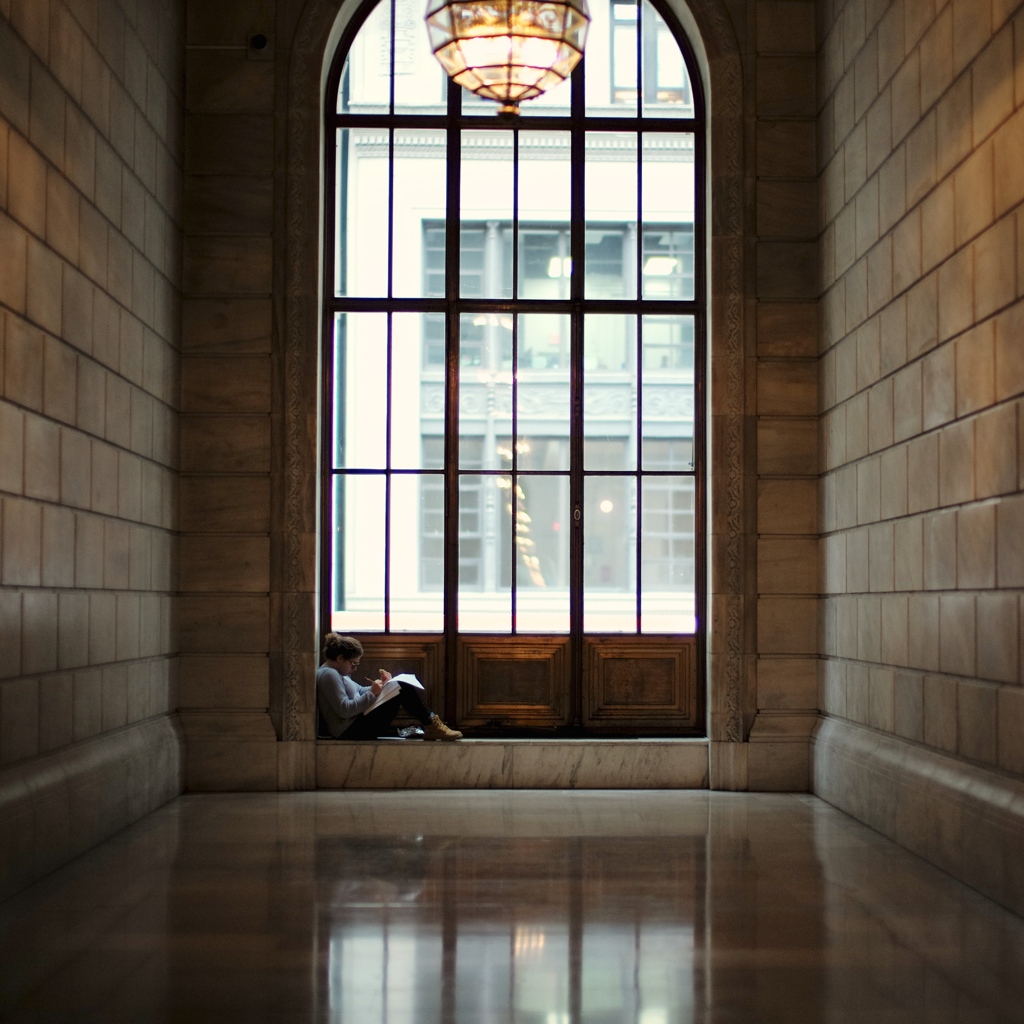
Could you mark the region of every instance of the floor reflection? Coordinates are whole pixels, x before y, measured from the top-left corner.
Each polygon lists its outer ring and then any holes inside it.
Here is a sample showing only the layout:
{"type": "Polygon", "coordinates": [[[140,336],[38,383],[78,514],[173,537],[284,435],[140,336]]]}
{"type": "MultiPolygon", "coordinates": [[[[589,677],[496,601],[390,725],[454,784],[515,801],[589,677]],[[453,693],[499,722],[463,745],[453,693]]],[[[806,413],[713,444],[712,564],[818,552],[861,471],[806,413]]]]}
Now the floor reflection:
{"type": "Polygon", "coordinates": [[[382,858],[379,841],[323,839],[317,843],[318,874],[323,878],[335,866],[349,877],[336,883],[321,912],[320,927],[329,948],[329,1004],[332,1017],[374,1024],[441,1020],[461,1022],[514,1021],[524,1024],[569,1024],[573,1022],[663,1024],[692,1020],[703,980],[695,968],[695,934],[702,936],[704,837],[685,838],[668,848],[660,839],[579,837],[455,840],[420,836],[394,838],[382,858]]]}
{"type": "Polygon", "coordinates": [[[339,793],[184,797],[0,907],[0,1020],[40,1024],[206,1024],[327,1024],[769,1024],[784,1022],[956,1024],[1021,1021],[1024,996],[1024,922],[811,796],[702,793],[479,792],[467,793],[339,793]]]}

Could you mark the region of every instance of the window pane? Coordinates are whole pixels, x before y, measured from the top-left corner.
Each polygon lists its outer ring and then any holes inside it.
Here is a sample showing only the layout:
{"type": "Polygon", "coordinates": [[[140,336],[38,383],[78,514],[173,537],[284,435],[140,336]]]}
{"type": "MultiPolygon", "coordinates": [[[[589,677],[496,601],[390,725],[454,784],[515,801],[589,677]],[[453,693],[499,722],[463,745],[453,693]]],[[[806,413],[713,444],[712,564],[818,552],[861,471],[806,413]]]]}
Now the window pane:
{"type": "Polygon", "coordinates": [[[512,131],[466,131],[462,133],[460,289],[461,298],[511,298],[511,275],[503,274],[500,223],[513,221],[513,144],[512,131]]]}
{"type": "Polygon", "coordinates": [[[339,89],[337,111],[351,113],[385,113],[389,110],[390,87],[390,7],[388,3],[380,3],[370,13],[357,34],[345,62],[339,89]]]}
{"type": "Polygon", "coordinates": [[[333,572],[331,629],[343,632],[357,632],[363,630],[380,630],[384,628],[385,528],[385,481],[382,475],[364,476],[343,475],[335,477],[331,563],[333,572]]]}
{"type": "Polygon", "coordinates": [[[612,299],[625,297],[627,292],[627,279],[635,285],[636,247],[636,223],[622,225],[592,226],[585,231],[585,265],[587,297],[612,299]]]}
{"type": "Polygon", "coordinates": [[[695,190],[693,134],[643,133],[643,298],[648,299],[694,299],[694,259],[693,225],[695,190]]]}
{"type": "MultiPolygon", "coordinates": [[[[402,469],[424,468],[422,434],[444,434],[444,390],[443,369],[435,371],[428,367],[422,369],[422,349],[427,342],[423,337],[425,322],[423,315],[414,313],[394,313],[392,319],[391,467],[402,469]]],[[[375,408],[379,402],[372,392],[364,392],[364,407],[375,408]]]]}
{"type": "MultiPolygon", "coordinates": [[[[560,418],[568,413],[568,388],[571,338],[569,315],[560,313],[533,313],[520,315],[518,319],[519,371],[546,371],[541,391],[530,391],[532,404],[527,410],[530,416],[543,418],[549,412],[547,404],[554,393],[551,389],[555,379],[564,383],[557,393],[561,401],[557,413],[560,418]]],[[[537,377],[520,375],[520,388],[528,387],[537,377]]],[[[524,408],[520,402],[520,412],[524,408]]]]}
{"type": "Polygon", "coordinates": [[[499,537],[511,538],[511,480],[505,476],[460,475],[459,502],[459,533],[458,624],[460,630],[474,632],[485,631],[506,633],[511,631],[511,587],[506,583],[499,583],[503,566],[511,566],[513,554],[511,544],[498,544],[499,537]]]}
{"type": "Polygon", "coordinates": [[[695,633],[695,555],[694,480],[692,476],[645,477],[642,493],[641,568],[641,612],[643,633],[695,633]]]}
{"type": "Polygon", "coordinates": [[[569,548],[570,524],[568,476],[543,477],[520,475],[518,479],[517,505],[515,519],[517,558],[517,607],[516,627],[518,632],[567,633],[569,628],[569,548]]]}
{"type": "Polygon", "coordinates": [[[589,632],[635,632],[637,628],[637,615],[635,583],[636,503],[636,483],[633,477],[590,476],[585,479],[584,494],[584,629],[589,632]]]}
{"type": "Polygon", "coordinates": [[[649,465],[648,460],[654,448],[647,443],[659,439],[672,439],[674,443],[685,442],[687,450],[692,450],[694,422],[693,318],[689,316],[671,317],[644,317],[642,323],[644,360],[642,394],[642,434],[644,441],[644,469],[676,468],[690,470],[693,465],[649,465]]]}
{"type": "Polygon", "coordinates": [[[334,405],[334,464],[336,468],[380,469],[386,465],[385,396],[387,392],[387,315],[382,313],[348,313],[335,316],[334,405]]]}
{"type": "Polygon", "coordinates": [[[534,298],[568,298],[571,273],[570,242],[568,227],[570,216],[570,137],[568,132],[537,132],[523,131],[519,133],[518,210],[520,228],[519,245],[519,296],[534,298]]]}
{"type": "Polygon", "coordinates": [[[445,133],[396,130],[394,134],[394,192],[392,289],[395,296],[403,297],[444,296],[445,238],[444,232],[446,169],[445,133]],[[429,228],[429,247],[425,246],[427,224],[429,228]]]}
{"type": "Polygon", "coordinates": [[[592,21],[588,32],[586,58],[586,112],[588,116],[612,116],[635,117],[637,113],[637,0],[613,0],[605,9],[602,0],[592,6],[592,21]]]}
{"type": "Polygon", "coordinates": [[[693,226],[689,224],[677,225],[644,224],[643,259],[644,297],[648,299],[692,299],[694,295],[694,245],[693,226]]]}
{"type": "Polygon", "coordinates": [[[648,0],[643,0],[641,10],[643,44],[641,48],[642,113],[648,116],[665,117],[693,117],[692,95],[687,71],[680,48],[668,26],[648,0]]]}
{"type": "Polygon", "coordinates": [[[586,138],[585,193],[587,266],[584,292],[587,298],[634,298],[636,294],[637,169],[637,133],[614,133],[592,132],[586,138]]]}
{"type": "MultiPolygon", "coordinates": [[[[438,474],[418,477],[420,518],[419,587],[422,592],[442,593],[444,579],[444,477],[438,474]]],[[[423,438],[424,463],[429,466],[442,466],[444,442],[442,437],[423,438]]]]}
{"type": "Polygon", "coordinates": [[[444,495],[440,489],[423,488],[422,480],[441,481],[440,477],[423,478],[413,475],[392,477],[391,496],[390,598],[390,629],[397,631],[439,631],[443,629],[443,593],[435,586],[423,588],[420,582],[420,549],[425,553],[436,539],[436,528],[440,524],[443,543],[443,507],[441,511],[441,523],[437,523],[436,497],[444,495]],[[418,498],[425,497],[428,504],[427,515],[418,508],[418,498]],[[424,533],[428,527],[430,531],[429,537],[424,533]]]}
{"type": "Polygon", "coordinates": [[[636,467],[635,357],[637,317],[617,314],[586,315],[584,322],[584,468],[588,470],[628,470],[636,467]]]}
{"type": "Polygon", "coordinates": [[[480,448],[474,446],[474,440],[511,432],[512,386],[511,372],[497,368],[504,352],[510,352],[512,341],[512,318],[507,314],[463,314],[460,325],[459,402],[460,453],[459,462],[461,468],[501,469],[494,446],[490,445],[481,462],[480,448]]]}
{"type": "Polygon", "coordinates": [[[388,248],[389,134],[388,129],[343,129],[338,132],[337,213],[337,261],[336,290],[339,296],[381,297],[387,295],[388,248]]]}
{"type": "Polygon", "coordinates": [[[396,114],[415,114],[444,113],[446,108],[447,77],[431,50],[424,20],[424,4],[419,0],[396,0],[395,6],[394,105],[396,114]]]}

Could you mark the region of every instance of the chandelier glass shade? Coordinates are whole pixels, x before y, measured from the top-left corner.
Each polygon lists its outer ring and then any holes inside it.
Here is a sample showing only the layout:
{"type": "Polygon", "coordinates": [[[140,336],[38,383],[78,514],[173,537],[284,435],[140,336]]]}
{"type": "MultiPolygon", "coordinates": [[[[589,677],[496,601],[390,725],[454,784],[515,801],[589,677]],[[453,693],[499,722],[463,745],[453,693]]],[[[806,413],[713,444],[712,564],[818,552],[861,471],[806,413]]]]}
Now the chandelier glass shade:
{"type": "Polygon", "coordinates": [[[517,113],[520,101],[534,98],[566,79],[582,56],[590,18],[586,0],[444,0],[429,0],[426,20],[432,51],[448,74],[456,83],[477,95],[501,103],[503,113],[517,113]]]}

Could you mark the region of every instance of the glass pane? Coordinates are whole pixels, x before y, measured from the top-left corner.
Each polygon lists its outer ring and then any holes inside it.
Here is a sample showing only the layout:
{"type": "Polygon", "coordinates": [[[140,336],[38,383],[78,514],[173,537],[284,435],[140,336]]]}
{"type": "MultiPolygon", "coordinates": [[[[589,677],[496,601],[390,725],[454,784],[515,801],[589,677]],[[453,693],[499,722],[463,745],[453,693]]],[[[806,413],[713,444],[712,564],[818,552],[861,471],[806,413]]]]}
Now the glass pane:
{"type": "MultiPolygon", "coordinates": [[[[571,340],[569,315],[558,313],[533,313],[520,315],[518,321],[519,370],[523,373],[527,371],[549,371],[543,376],[545,391],[530,392],[536,404],[550,400],[552,385],[555,379],[565,382],[565,387],[557,392],[566,404],[564,412],[567,416],[569,367],[571,340]]],[[[520,378],[520,388],[528,386],[536,377],[530,375],[520,378]]],[[[542,404],[531,407],[534,415],[543,415],[545,410],[542,404]]],[[[563,412],[560,406],[559,415],[563,412]]]]}
{"type": "Polygon", "coordinates": [[[513,136],[510,130],[498,131],[466,131],[462,133],[460,280],[460,293],[462,298],[511,298],[511,273],[503,265],[502,223],[511,223],[513,211],[513,136]]]}
{"type": "Polygon", "coordinates": [[[673,316],[648,316],[643,318],[643,371],[645,383],[661,379],[676,381],[682,379],[692,382],[694,377],[694,317],[686,315],[673,316]]]}
{"type": "Polygon", "coordinates": [[[394,192],[392,294],[401,297],[444,296],[445,243],[444,220],[446,209],[446,156],[444,132],[411,131],[396,130],[394,134],[394,192]]]}
{"type": "Polygon", "coordinates": [[[643,25],[641,32],[643,39],[640,56],[643,99],[643,113],[650,117],[693,117],[693,95],[682,52],[670,28],[648,0],[643,0],[640,15],[643,25]]]}
{"type": "Polygon", "coordinates": [[[586,237],[586,261],[585,296],[598,299],[636,298],[636,239],[638,171],[636,133],[595,133],[587,133],[585,175],[586,237]]]}
{"type": "Polygon", "coordinates": [[[694,246],[693,231],[695,177],[693,135],[683,133],[671,134],[643,133],[643,295],[644,299],[694,299],[694,246]]]}
{"type": "MultiPolygon", "coordinates": [[[[517,470],[526,473],[537,471],[569,473],[569,441],[567,436],[557,437],[523,436],[521,427],[520,438],[517,447],[517,470]]],[[[543,428],[543,424],[533,423],[526,426],[534,431],[538,431],[543,428]]],[[[508,438],[501,438],[499,442],[499,449],[505,449],[509,444],[508,438]]]]}
{"type": "Polygon", "coordinates": [[[521,474],[518,478],[517,503],[515,518],[517,559],[517,632],[567,633],[569,628],[569,537],[570,533],[569,486],[568,476],[540,477],[521,474]]]}
{"type": "MultiPolygon", "coordinates": [[[[444,478],[439,474],[418,476],[420,521],[419,532],[421,539],[419,555],[419,590],[424,593],[441,594],[443,588],[444,548],[444,478]]],[[[436,463],[440,465],[443,458],[443,437],[424,438],[424,461],[429,464],[436,463]]]]}
{"type": "Polygon", "coordinates": [[[630,470],[636,467],[636,417],[635,404],[636,381],[635,362],[637,317],[617,314],[595,314],[584,317],[584,469],[589,470],[630,470]]]}
{"type": "Polygon", "coordinates": [[[395,113],[442,114],[446,112],[447,77],[432,52],[424,19],[425,6],[421,0],[395,0],[395,38],[394,93],[395,113]]]}
{"type": "Polygon", "coordinates": [[[511,587],[501,582],[504,566],[510,566],[513,553],[510,544],[498,544],[498,538],[511,538],[511,503],[509,495],[511,481],[508,477],[468,474],[460,476],[459,497],[459,531],[458,626],[461,631],[511,632],[511,587]]]}
{"type": "Polygon", "coordinates": [[[511,432],[512,380],[511,371],[497,368],[507,360],[511,364],[512,319],[508,314],[463,314],[460,325],[459,393],[460,467],[464,469],[503,469],[492,440],[484,453],[482,446],[484,438],[494,438],[498,433],[506,435],[511,432]]]}
{"type": "Polygon", "coordinates": [[[643,317],[643,348],[642,433],[645,446],[644,469],[667,468],[690,470],[691,464],[666,466],[648,465],[648,440],[671,439],[684,442],[688,451],[692,450],[694,427],[694,385],[693,346],[694,318],[689,316],[661,317],[643,317]]]}
{"type": "MultiPolygon", "coordinates": [[[[424,469],[424,451],[422,440],[424,434],[444,434],[444,374],[424,365],[422,350],[427,343],[423,337],[425,322],[423,314],[395,312],[392,316],[392,344],[391,467],[403,469],[424,469]]],[[[378,400],[372,391],[364,391],[362,410],[378,408],[378,400]]]]}
{"type": "Polygon", "coordinates": [[[335,477],[332,549],[332,604],[331,629],[345,633],[384,629],[385,530],[385,483],[383,475],[363,476],[342,475],[335,477]]]}
{"type": "Polygon", "coordinates": [[[584,629],[589,632],[635,632],[637,628],[635,553],[636,533],[636,483],[633,477],[590,476],[584,480],[584,629]]]}
{"type": "Polygon", "coordinates": [[[637,0],[613,0],[607,6],[601,2],[591,5],[592,19],[587,38],[585,87],[586,115],[591,116],[612,116],[635,117],[637,113],[638,66],[637,59],[637,0]]]}
{"type": "Polygon", "coordinates": [[[439,527],[443,544],[443,508],[436,509],[436,499],[444,495],[440,488],[424,487],[424,481],[441,482],[441,477],[393,476],[391,490],[390,605],[390,629],[397,631],[441,631],[443,627],[443,593],[438,586],[423,586],[421,557],[431,550],[439,527]],[[418,503],[424,497],[428,506],[421,510],[418,503]]]}
{"type": "Polygon", "coordinates": [[[389,145],[387,129],[345,129],[338,132],[339,160],[337,178],[337,273],[336,288],[338,296],[386,296],[388,284],[388,237],[389,145]]]}
{"type": "Polygon", "coordinates": [[[336,468],[380,469],[386,466],[386,407],[383,396],[387,394],[387,315],[382,313],[348,313],[335,316],[334,389],[334,436],[333,440],[334,464],[336,468]]]}
{"type": "Polygon", "coordinates": [[[694,480],[692,476],[645,477],[642,487],[641,574],[641,611],[643,632],[695,633],[695,553],[694,480]]]}
{"type": "Polygon", "coordinates": [[[389,110],[390,94],[390,8],[389,3],[380,3],[372,10],[357,34],[345,62],[339,88],[337,109],[339,113],[385,113],[389,110]]]}
{"type": "Polygon", "coordinates": [[[523,298],[568,299],[572,268],[569,227],[570,209],[570,137],[568,132],[536,132],[522,131],[519,142],[519,296],[523,298]]]}

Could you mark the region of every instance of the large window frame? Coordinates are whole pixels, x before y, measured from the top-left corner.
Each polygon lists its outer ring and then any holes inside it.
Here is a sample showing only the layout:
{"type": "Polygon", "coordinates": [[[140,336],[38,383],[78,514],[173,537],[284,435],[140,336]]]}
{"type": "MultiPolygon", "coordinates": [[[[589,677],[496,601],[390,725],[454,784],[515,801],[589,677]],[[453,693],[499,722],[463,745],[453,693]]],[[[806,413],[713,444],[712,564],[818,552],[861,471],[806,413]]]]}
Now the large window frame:
{"type": "MultiPolygon", "coordinates": [[[[647,353],[641,325],[660,316],[692,316],[694,361],[692,458],[688,468],[646,469],[638,450],[636,468],[619,474],[634,479],[640,496],[644,479],[666,478],[684,476],[692,481],[698,664],[703,664],[707,622],[706,501],[707,472],[706,405],[707,322],[706,112],[695,56],[677,18],[663,3],[653,3],[681,48],[689,75],[689,96],[693,117],[659,116],[640,107],[632,118],[618,110],[591,114],[586,112],[585,61],[573,72],[569,110],[502,119],[493,125],[480,114],[479,103],[448,82],[443,112],[394,114],[394,87],[388,109],[377,113],[339,113],[337,99],[345,57],[377,0],[368,0],[345,28],[328,79],[325,110],[324,336],[322,481],[321,628],[330,628],[332,583],[339,571],[330,543],[335,527],[331,503],[338,477],[359,475],[359,471],[335,469],[331,459],[331,413],[341,398],[333,387],[334,318],[338,313],[374,312],[387,314],[389,329],[393,313],[411,313],[444,318],[444,355],[445,429],[442,466],[415,471],[391,468],[371,472],[382,477],[386,496],[395,477],[414,471],[425,481],[438,480],[443,491],[444,634],[456,640],[460,552],[459,548],[460,494],[465,488],[466,468],[460,467],[458,422],[460,317],[473,313],[562,313],[572,318],[570,378],[574,426],[569,438],[571,504],[578,518],[587,477],[610,474],[584,469],[582,431],[583,319],[586,314],[626,314],[637,318],[637,359],[643,365],[647,353]],[[644,298],[642,269],[651,255],[650,238],[641,230],[636,231],[636,298],[588,299],[584,293],[585,272],[572,273],[566,298],[537,300],[518,298],[519,232],[512,230],[512,299],[464,298],[458,293],[461,225],[458,214],[462,131],[493,127],[511,128],[517,141],[520,129],[569,132],[572,155],[572,206],[568,233],[571,267],[585,268],[586,254],[583,157],[587,132],[637,132],[640,151],[643,133],[692,133],[694,149],[695,207],[690,239],[692,250],[692,298],[644,298]],[[445,224],[445,295],[404,298],[390,294],[379,297],[340,297],[334,285],[338,274],[336,240],[344,227],[345,210],[335,207],[339,169],[336,150],[339,129],[358,126],[386,131],[393,144],[394,132],[406,127],[447,132],[448,215],[445,224]]],[[[572,530],[570,619],[574,630],[583,631],[582,531],[572,530]]],[[[636,531],[636,634],[642,633],[642,536],[636,531]]],[[[392,632],[388,603],[388,548],[385,540],[384,633],[392,632]]],[[[511,465],[504,470],[514,490],[521,474],[513,444],[511,465]]],[[[517,634],[515,572],[512,576],[512,635],[517,634]]],[[[650,72],[650,63],[638,52],[638,77],[650,72]]],[[[517,368],[518,342],[512,339],[513,379],[517,368]]],[[[637,522],[644,523],[643,507],[637,509],[637,522]]],[[[393,245],[389,211],[388,249],[393,245]]],[[[638,162],[638,197],[643,194],[638,162]]]]}

